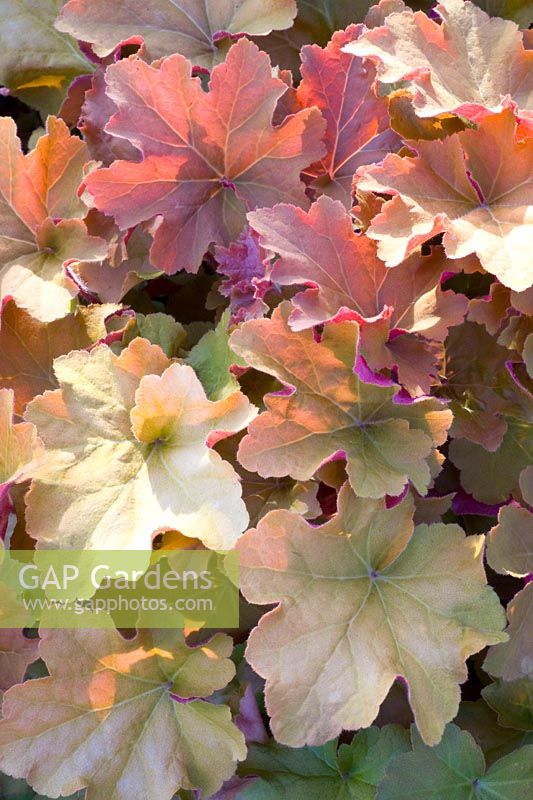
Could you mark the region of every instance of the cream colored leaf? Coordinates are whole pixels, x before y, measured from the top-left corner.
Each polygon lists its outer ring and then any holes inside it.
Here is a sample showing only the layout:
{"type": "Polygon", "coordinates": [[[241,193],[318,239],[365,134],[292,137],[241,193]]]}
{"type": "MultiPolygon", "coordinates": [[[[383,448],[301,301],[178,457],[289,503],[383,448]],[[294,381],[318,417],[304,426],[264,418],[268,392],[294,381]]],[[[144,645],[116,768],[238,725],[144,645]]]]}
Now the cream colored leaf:
{"type": "Polygon", "coordinates": [[[488,535],[487,552],[487,560],[491,567],[499,573],[505,573],[520,577],[533,572],[533,515],[528,509],[513,505],[501,507],[498,517],[498,524],[492,528],[488,535]]]}
{"type": "Polygon", "coordinates": [[[405,80],[412,84],[416,91],[414,104],[420,116],[425,117],[450,112],[475,120],[482,118],[490,111],[499,111],[510,98],[521,109],[531,109],[533,104],[533,53],[525,49],[520,31],[515,23],[490,16],[467,0],[441,0],[436,9],[442,21],[440,25],[421,11],[414,13],[411,9],[388,15],[383,26],[369,31],[344,49],[349,52],[377,61],[379,79],[387,84],[405,80]]]}
{"type": "Polygon", "coordinates": [[[150,549],[152,537],[160,530],[175,529],[214,548],[230,548],[249,522],[235,471],[205,444],[212,431],[235,432],[247,424],[256,411],[239,391],[218,404],[209,402],[191,367],[171,363],[159,347],[137,338],[118,357],[105,345],[88,352],[75,352],[56,360],[54,368],[61,389],[36,398],[28,407],[27,417],[36,423],[47,447],[45,463],[29,494],[27,519],[30,533],[40,545],[84,549],[150,549]]]}

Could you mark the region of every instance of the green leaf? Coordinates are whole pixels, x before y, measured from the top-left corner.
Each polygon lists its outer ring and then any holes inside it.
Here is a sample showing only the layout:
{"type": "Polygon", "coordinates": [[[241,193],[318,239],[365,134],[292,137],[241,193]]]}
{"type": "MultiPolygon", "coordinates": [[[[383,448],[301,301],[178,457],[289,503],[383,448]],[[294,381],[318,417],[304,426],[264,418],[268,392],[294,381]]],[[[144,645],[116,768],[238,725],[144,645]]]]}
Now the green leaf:
{"type": "Polygon", "coordinates": [[[482,752],[470,734],[452,724],[447,727],[441,742],[432,748],[424,744],[413,727],[413,752],[401,755],[391,761],[377,794],[377,800],[449,800],[524,800],[533,785],[533,745],[525,746],[503,757],[485,772],[485,760],[482,752]]]}
{"type": "Polygon", "coordinates": [[[484,688],[482,694],[486,702],[498,715],[499,724],[506,727],[524,731],[533,731],[533,681],[527,678],[514,681],[506,682],[499,680],[484,688]]]}
{"type": "Polygon", "coordinates": [[[167,357],[171,358],[176,357],[180,348],[186,340],[186,332],[183,326],[169,315],[163,313],[145,314],[137,314],[132,328],[127,330],[122,344],[127,345],[131,341],[138,336],[146,339],[155,345],[159,345],[167,357]]]}
{"type": "Polygon", "coordinates": [[[208,331],[192,349],[187,359],[187,363],[191,365],[199,377],[209,399],[215,401],[224,399],[240,388],[237,380],[230,370],[231,365],[244,365],[244,361],[238,357],[230,347],[228,329],[230,313],[227,309],[214,330],[208,331]]]}
{"type": "Polygon", "coordinates": [[[332,741],[323,746],[292,749],[273,743],[266,745],[252,745],[249,749],[248,758],[239,771],[241,775],[257,776],[258,780],[254,782],[239,795],[239,800],[294,800],[301,797],[307,800],[374,800],[376,787],[383,775],[386,765],[391,757],[407,750],[409,746],[407,732],[394,724],[383,728],[371,727],[357,734],[350,745],[343,744],[337,751],[337,741],[332,741]]]}

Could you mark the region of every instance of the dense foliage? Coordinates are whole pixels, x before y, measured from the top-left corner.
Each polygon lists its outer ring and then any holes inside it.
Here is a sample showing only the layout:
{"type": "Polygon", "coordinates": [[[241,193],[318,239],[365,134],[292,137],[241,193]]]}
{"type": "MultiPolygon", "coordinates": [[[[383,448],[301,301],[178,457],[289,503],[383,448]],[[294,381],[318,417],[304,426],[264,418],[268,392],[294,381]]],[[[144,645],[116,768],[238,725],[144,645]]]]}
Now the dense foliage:
{"type": "Polygon", "coordinates": [[[0,796],[6,800],[68,796],[90,800],[339,800],[522,800],[533,795],[533,322],[533,45],[531,4],[517,0],[443,0],[437,5],[348,0],[0,0],[0,103],[0,532],[6,549],[234,550],[240,554],[241,628],[228,630],[168,629],[0,630],[0,796]]]}

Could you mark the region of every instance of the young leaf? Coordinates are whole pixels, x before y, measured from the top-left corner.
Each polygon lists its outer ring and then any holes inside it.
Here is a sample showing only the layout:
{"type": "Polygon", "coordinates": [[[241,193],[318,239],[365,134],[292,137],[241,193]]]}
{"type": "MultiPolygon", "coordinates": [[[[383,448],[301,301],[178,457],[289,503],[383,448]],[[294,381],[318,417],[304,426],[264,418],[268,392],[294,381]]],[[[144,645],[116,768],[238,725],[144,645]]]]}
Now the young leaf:
{"type": "Polygon", "coordinates": [[[229,311],[225,311],[221,317],[215,329],[207,332],[191,350],[186,361],[194,368],[210,400],[222,400],[240,389],[239,383],[230,370],[232,366],[240,361],[239,357],[230,349],[228,332],[229,318],[229,311]]]}
{"type": "Polygon", "coordinates": [[[35,422],[47,448],[46,460],[29,494],[27,517],[29,532],[41,545],[83,549],[150,549],[153,535],[160,530],[175,529],[213,548],[230,549],[249,521],[236,472],[205,444],[211,432],[234,432],[244,428],[256,411],[239,391],[217,403],[209,401],[191,366],[171,363],[159,347],[137,338],[118,357],[106,346],[98,346],[90,352],[74,352],[55,361],[54,368],[61,389],[36,398],[27,408],[27,417],[35,422]]]}
{"type": "Polygon", "coordinates": [[[0,29],[0,83],[25,102],[38,108],[45,115],[57,112],[69,83],[78,75],[90,73],[94,67],[83,55],[76,42],[54,30],[53,23],[65,0],[0,0],[0,18],[2,22],[0,29]]]}
{"type": "Polygon", "coordinates": [[[441,343],[446,337],[448,328],[461,323],[467,308],[466,297],[450,291],[441,291],[440,282],[444,270],[468,265],[462,262],[450,265],[441,248],[434,248],[430,256],[414,255],[394,270],[389,270],[377,256],[375,243],[363,234],[355,234],[350,216],[340,203],[321,196],[307,213],[290,205],[284,204],[250,213],[248,217],[252,228],[259,233],[262,247],[280,256],[269,271],[272,281],[282,285],[303,284],[308,288],[291,299],[294,307],[290,317],[290,325],[295,330],[301,330],[335,318],[346,319],[350,317],[362,322],[359,347],[368,364],[376,370],[398,366],[399,382],[415,390],[421,382],[429,389],[420,360],[424,353],[423,345],[418,352],[418,359],[412,359],[413,337],[388,338],[394,327],[441,343]],[[414,383],[409,373],[417,372],[414,383]]]}
{"type": "Polygon", "coordinates": [[[528,242],[533,229],[527,188],[531,181],[531,137],[521,140],[517,138],[515,117],[511,111],[507,111],[485,118],[477,130],[467,130],[453,135],[442,141],[419,141],[414,144],[419,156],[413,158],[401,158],[396,155],[388,155],[382,165],[361,168],[357,184],[359,189],[394,195],[373,220],[366,234],[380,242],[378,252],[388,266],[395,266],[423,242],[442,232],[446,254],[454,260],[475,252],[485,269],[495,275],[506,286],[519,292],[529,289],[533,282],[533,265],[529,257],[528,242]]]}
{"type": "Polygon", "coordinates": [[[275,287],[265,276],[267,261],[267,255],[259,243],[259,238],[255,232],[246,226],[236,242],[232,242],[228,248],[219,246],[214,249],[217,262],[217,271],[225,276],[219,287],[219,292],[230,300],[231,322],[237,323],[251,319],[263,317],[268,311],[268,307],[264,300],[266,293],[275,287]]]}
{"type": "Polygon", "coordinates": [[[187,338],[187,334],[183,326],[169,315],[159,312],[147,315],[141,314],[136,314],[134,319],[129,322],[122,338],[122,345],[126,346],[137,337],[141,337],[160,347],[168,358],[176,357],[187,338]]]}
{"type": "Polygon", "coordinates": [[[0,118],[0,300],[10,296],[22,307],[43,323],[66,316],[79,289],[64,272],[63,264],[70,259],[101,260],[107,253],[107,243],[102,239],[90,236],[81,218],[86,214],[86,208],[76,194],[88,156],[86,146],[78,137],[71,136],[64,122],[50,116],[47,121],[47,133],[40,138],[35,149],[23,156],[14,123],[10,118],[0,118]]]}
{"type": "Polygon", "coordinates": [[[376,69],[370,62],[341,51],[343,46],[359,36],[363,29],[362,25],[351,25],[344,31],[338,31],[324,50],[315,44],[306,46],[301,50],[302,65],[301,69],[302,79],[297,91],[297,98],[302,107],[318,106],[327,122],[325,141],[327,152],[325,157],[305,172],[313,179],[313,187],[321,193],[325,193],[343,202],[348,209],[351,204],[351,191],[353,176],[358,167],[382,161],[387,153],[399,150],[401,146],[401,139],[390,127],[387,98],[376,95],[376,69]]]}
{"type": "Polygon", "coordinates": [[[531,109],[533,97],[533,53],[525,48],[518,26],[512,22],[490,17],[468,0],[441,0],[436,10],[442,21],[440,25],[421,11],[415,13],[410,9],[389,15],[384,26],[368,31],[345,49],[349,52],[364,57],[369,57],[377,63],[379,79],[387,84],[405,80],[411,83],[415,90],[414,105],[421,117],[427,117],[450,112],[475,121],[480,120],[491,111],[498,111],[511,100],[518,108],[531,109]]]}
{"type": "Polygon", "coordinates": [[[287,387],[283,392],[266,395],[267,411],[250,424],[248,434],[241,443],[238,456],[244,467],[265,477],[290,475],[299,480],[308,480],[323,462],[339,452],[346,454],[349,480],[359,496],[376,498],[401,494],[407,481],[411,480],[421,493],[425,493],[431,478],[430,466],[438,472],[438,461],[434,448],[444,441],[452,414],[434,399],[408,404],[393,402],[394,389],[362,383],[353,370],[357,346],[358,326],[356,322],[345,322],[328,326],[320,343],[314,340],[312,331],[293,332],[289,326],[290,303],[282,303],[269,320],[251,320],[233,333],[230,342],[232,349],[254,368],[274,376],[287,387]]]}
{"type": "Polygon", "coordinates": [[[338,800],[343,797],[353,800],[374,800],[376,788],[382,778],[388,761],[393,757],[409,749],[407,733],[398,726],[391,725],[380,728],[372,727],[357,734],[349,745],[343,744],[336,750],[337,743],[333,742],[321,747],[292,749],[273,743],[266,745],[251,745],[246,761],[239,769],[239,775],[258,777],[255,781],[238,796],[239,800],[277,800],[304,797],[308,800],[338,800]]]}
{"type": "Polygon", "coordinates": [[[247,658],[254,670],[267,679],[266,700],[275,739],[290,746],[324,743],[345,728],[352,729],[370,725],[398,674],[409,683],[409,698],[421,736],[431,745],[439,741],[446,723],[457,714],[460,694],[458,684],[466,680],[465,658],[490,643],[505,641],[504,616],[495,593],[486,585],[482,562],[482,537],[467,537],[457,525],[412,526],[413,505],[410,498],[389,510],[383,501],[357,499],[346,484],[339,496],[339,514],[322,527],[313,527],[297,515],[286,511],[271,512],[238,542],[244,596],[252,603],[280,605],[264,617],[248,639],[247,658]]]}
{"type": "Polygon", "coordinates": [[[125,59],[107,69],[108,94],[119,109],[107,126],[108,131],[131,141],[143,154],[142,162],[115,161],[110,168],[98,170],[87,177],[86,186],[97,207],[106,214],[114,216],[121,228],[125,229],[160,214],[164,220],[156,230],[151,255],[152,263],[170,274],[182,268],[195,273],[210,243],[227,244],[238,236],[245,225],[245,211],[287,200],[301,207],[307,204],[299,172],[324,154],[321,138],[326,125],[317,109],[306,109],[288,118],[278,127],[272,127],[272,116],[277,102],[287,88],[283,81],[272,76],[270,61],[253,43],[241,38],[231,49],[225,61],[212,71],[209,94],[203,91],[199,79],[191,77],[191,64],[183,56],[175,55],[151,66],[136,58],[125,59]]]}
{"type": "Polygon", "coordinates": [[[296,0],[182,0],[179,4],[171,0],[157,0],[148,4],[139,0],[120,0],[110,5],[104,0],[70,0],[64,6],[56,22],[56,29],[70,34],[75,38],[91,43],[96,53],[101,57],[109,55],[120,42],[141,36],[151,59],[157,59],[179,52],[196,65],[209,69],[224,58],[224,50],[219,50],[219,43],[241,33],[263,36],[273,31],[290,27],[296,14],[296,0]]]}
{"type": "Polygon", "coordinates": [[[485,772],[485,760],[482,752],[468,732],[460,730],[456,725],[448,725],[441,744],[432,748],[427,746],[413,733],[413,753],[403,754],[392,760],[377,794],[377,800],[447,800],[451,797],[455,800],[496,800],[522,800],[533,782],[533,746],[525,746],[503,757],[485,772]]]}
{"type": "Polygon", "coordinates": [[[201,700],[227,684],[235,670],[229,658],[232,646],[230,638],[220,633],[204,645],[189,648],[180,631],[140,631],[133,640],[125,640],[114,630],[42,630],[41,654],[51,675],[10,689],[4,700],[4,718],[0,723],[0,768],[12,776],[27,779],[36,791],[53,796],[66,795],[87,786],[92,800],[144,800],[148,797],[170,800],[179,788],[198,789],[206,795],[213,793],[235,771],[235,762],[245,757],[244,737],[233,724],[228,706],[211,704],[201,700]]]}

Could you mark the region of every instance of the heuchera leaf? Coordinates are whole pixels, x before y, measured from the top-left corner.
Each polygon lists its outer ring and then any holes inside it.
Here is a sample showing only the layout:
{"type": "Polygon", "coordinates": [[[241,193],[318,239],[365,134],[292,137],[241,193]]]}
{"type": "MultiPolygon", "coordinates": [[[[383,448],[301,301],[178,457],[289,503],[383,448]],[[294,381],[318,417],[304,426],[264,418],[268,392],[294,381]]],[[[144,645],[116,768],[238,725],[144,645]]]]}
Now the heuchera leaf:
{"type": "Polygon", "coordinates": [[[398,89],[388,94],[389,108],[389,114],[392,128],[405,140],[417,140],[421,139],[428,140],[443,139],[447,136],[465,129],[466,125],[464,120],[452,114],[445,114],[429,117],[421,117],[417,115],[413,103],[412,94],[406,89],[398,89]]]}
{"type": "Polygon", "coordinates": [[[475,253],[486,270],[497,276],[504,285],[519,292],[529,289],[533,282],[533,266],[528,245],[533,229],[530,201],[531,173],[531,137],[519,141],[516,134],[516,121],[512,112],[507,110],[483,119],[477,130],[467,130],[451,136],[442,141],[419,141],[413,144],[419,155],[413,158],[402,158],[393,154],[387,156],[381,166],[363,167],[358,171],[357,188],[395,196],[383,205],[381,213],[376,216],[367,232],[370,237],[379,241],[378,253],[388,266],[395,266],[423,242],[444,231],[443,244],[447,255],[454,260],[475,253]]]}
{"type": "Polygon", "coordinates": [[[187,358],[187,363],[192,366],[199,378],[210,400],[222,400],[237,391],[240,387],[236,377],[231,371],[231,367],[241,360],[236,355],[229,346],[229,336],[228,332],[229,318],[229,313],[227,310],[221,317],[215,329],[207,332],[191,350],[187,358]]]}
{"type": "Polygon", "coordinates": [[[273,743],[266,745],[251,745],[246,761],[239,769],[239,775],[257,776],[256,780],[238,796],[239,800],[275,800],[304,797],[308,800],[337,800],[344,797],[351,800],[374,800],[377,786],[382,778],[386,765],[391,758],[409,749],[407,732],[398,726],[391,725],[381,728],[371,727],[357,734],[349,745],[343,743],[337,751],[337,741],[321,747],[307,747],[300,749],[292,749],[273,743]]]}
{"type": "Polygon", "coordinates": [[[456,725],[448,725],[441,744],[433,748],[427,746],[413,733],[413,753],[400,755],[392,760],[377,794],[377,800],[436,800],[451,798],[455,800],[470,800],[475,797],[481,800],[522,800],[533,782],[533,746],[525,746],[502,758],[485,771],[485,760],[482,752],[468,732],[460,730],[456,725]]]}
{"type": "Polygon", "coordinates": [[[462,487],[482,503],[493,504],[507,501],[510,494],[518,492],[520,472],[531,463],[533,456],[533,441],[531,435],[531,407],[527,418],[521,419],[507,418],[507,427],[500,446],[493,452],[489,452],[482,446],[463,438],[451,440],[449,451],[450,460],[460,469],[462,487]]]}
{"type": "Polygon", "coordinates": [[[500,677],[507,681],[513,681],[525,677],[533,680],[533,582],[529,582],[521,591],[517,593],[507,606],[508,628],[509,640],[490,649],[483,666],[486,671],[496,677],[500,677]]]}
{"type": "Polygon", "coordinates": [[[514,23],[489,16],[468,0],[441,0],[436,10],[442,21],[440,25],[420,11],[415,13],[410,9],[389,15],[384,26],[367,32],[346,48],[348,52],[369,57],[377,63],[379,79],[387,84],[405,80],[411,82],[416,92],[413,103],[421,116],[431,116],[448,112],[476,121],[510,103],[521,109],[531,109],[533,102],[533,53],[525,49],[518,26],[514,23]]]}
{"type": "Polygon", "coordinates": [[[27,779],[36,791],[58,797],[88,787],[92,800],[130,800],[148,797],[170,800],[179,788],[200,789],[203,796],[211,794],[235,771],[235,762],[245,757],[244,737],[232,722],[229,707],[205,702],[204,698],[226,685],[235,671],[230,659],[231,639],[220,633],[200,647],[189,647],[180,631],[139,631],[134,639],[124,640],[115,630],[42,630],[41,653],[51,677],[33,680],[9,690],[4,699],[4,718],[0,724],[0,767],[9,774],[27,779]]]}
{"type": "Polygon", "coordinates": [[[151,254],[152,263],[170,274],[182,268],[195,272],[211,242],[226,245],[238,236],[244,226],[246,210],[285,201],[304,207],[307,203],[300,177],[301,170],[322,156],[325,151],[320,141],[326,124],[317,109],[306,109],[288,118],[279,127],[272,127],[271,120],[277,101],[287,88],[283,81],[272,76],[270,61],[253,43],[241,38],[231,49],[225,61],[212,71],[209,94],[203,91],[199,79],[191,77],[191,64],[181,55],[172,56],[152,66],[136,58],[125,59],[107,69],[108,93],[119,109],[106,129],[131,141],[144,155],[141,163],[119,161],[88,176],[86,186],[97,207],[106,214],[114,216],[122,230],[161,214],[163,221],[156,231],[151,254]]]}
{"type": "Polygon", "coordinates": [[[305,173],[314,179],[312,185],[319,192],[323,192],[342,201],[348,209],[351,204],[351,190],[353,175],[359,166],[382,161],[386,154],[400,149],[401,139],[390,127],[387,98],[376,95],[376,69],[372,63],[342,51],[343,46],[357,37],[363,29],[362,25],[351,25],[346,30],[335,33],[330,43],[323,49],[316,45],[307,45],[302,50],[302,79],[297,91],[297,97],[302,107],[318,106],[327,121],[325,140],[327,155],[305,173]]]}
{"type": "Polygon", "coordinates": [[[518,577],[533,573],[533,514],[527,509],[512,504],[501,509],[498,516],[498,524],[492,528],[488,535],[487,552],[487,561],[494,570],[500,573],[510,574],[518,577]]]}
{"type": "Polygon", "coordinates": [[[312,331],[293,332],[289,327],[290,303],[284,303],[274,311],[271,320],[250,320],[231,335],[230,346],[250,365],[279,379],[287,388],[265,397],[267,411],[252,422],[239,450],[238,458],[246,469],[258,472],[263,477],[290,475],[299,480],[308,480],[323,462],[338,453],[345,453],[350,481],[359,496],[378,498],[386,494],[399,495],[409,479],[422,494],[426,491],[431,479],[430,467],[437,472],[439,463],[434,448],[444,441],[452,414],[436,400],[429,399],[414,403],[401,404],[393,402],[394,388],[364,384],[353,371],[357,346],[358,326],[356,322],[345,322],[327,326],[320,344],[314,340],[312,331]]]}
{"type": "Polygon", "coordinates": [[[487,703],[498,715],[498,721],[502,726],[525,731],[533,731],[533,681],[526,679],[510,682],[496,681],[483,689],[481,694],[487,703]]]}
{"type": "Polygon", "coordinates": [[[180,0],[179,4],[171,0],[154,0],[148,4],[140,0],[117,0],[110,6],[106,0],[70,0],[63,8],[56,22],[56,29],[70,34],[75,38],[91,43],[95,52],[101,57],[109,55],[121,41],[141,36],[150,58],[157,59],[177,52],[189,59],[193,65],[210,68],[224,58],[224,48],[218,44],[237,34],[266,35],[272,31],[290,27],[296,14],[296,0],[180,0]]]}
{"type": "Polygon", "coordinates": [[[245,529],[248,519],[237,476],[232,467],[205,444],[210,433],[237,432],[254,416],[255,409],[239,391],[219,402],[210,402],[191,366],[171,363],[160,348],[138,337],[117,357],[105,344],[88,352],[74,352],[55,361],[54,368],[61,389],[36,398],[27,408],[27,417],[35,422],[47,448],[45,463],[29,494],[27,520],[30,533],[41,546],[50,543],[60,547],[86,549],[148,549],[157,530],[175,529],[214,548],[231,548],[238,535],[245,529]]]}
{"type": "Polygon", "coordinates": [[[82,133],[91,157],[107,166],[117,159],[131,160],[136,161],[140,160],[140,152],[127,140],[106,132],[105,127],[113,115],[117,111],[117,107],[107,93],[106,74],[106,64],[98,66],[92,77],[90,86],[84,93],[83,102],[76,123],[82,133]]]}
{"type": "MultiPolygon", "coordinates": [[[[418,353],[418,359],[413,359],[413,337],[389,337],[392,329],[398,329],[435,341],[444,341],[449,327],[462,323],[468,302],[464,296],[440,289],[441,276],[450,266],[441,248],[435,248],[430,256],[414,255],[394,270],[388,269],[377,256],[375,243],[363,234],[355,234],[350,216],[340,203],[322,196],[307,212],[287,204],[249,213],[251,227],[259,233],[262,247],[279,256],[268,273],[273,282],[283,285],[303,284],[309,288],[291,299],[294,307],[289,320],[293,330],[301,330],[334,319],[354,318],[362,323],[359,350],[373,369],[379,370],[398,366],[399,381],[415,391],[418,387],[409,374],[419,368],[423,346],[418,353]]],[[[418,376],[418,383],[425,381],[423,372],[418,376]]],[[[426,379],[424,388],[430,388],[426,379]]]]}
{"type": "Polygon", "coordinates": [[[160,312],[146,315],[138,313],[134,318],[129,320],[123,335],[120,345],[125,348],[136,337],[141,337],[160,347],[168,358],[176,357],[187,339],[187,334],[183,326],[169,315],[160,312]]]}
{"type": "MultiPolygon", "coordinates": [[[[490,650],[483,667],[493,675],[503,677],[507,682],[526,676],[533,677],[533,583],[528,583],[524,589],[516,594],[507,607],[510,640],[490,650]]],[[[519,576],[525,576],[533,571],[533,515],[525,508],[511,505],[501,509],[498,518],[498,525],[491,530],[488,536],[487,560],[491,567],[498,572],[519,576]]]]}
{"type": "Polygon", "coordinates": [[[0,299],[12,296],[19,305],[41,321],[48,322],[66,315],[78,290],[75,284],[64,272],[63,264],[70,259],[100,260],[107,254],[107,244],[103,239],[90,236],[81,218],[85,216],[87,209],[76,193],[83,174],[83,168],[88,159],[86,145],[77,137],[71,136],[64,121],[48,116],[46,134],[40,138],[35,149],[23,156],[14,123],[10,118],[0,118],[0,299]]]}
{"type": "MultiPolygon", "coordinates": [[[[522,406],[506,363],[513,360],[513,352],[498,344],[482,325],[467,322],[462,325],[452,328],[446,341],[445,394],[452,400],[451,408],[455,417],[449,433],[455,438],[464,438],[481,445],[490,452],[498,451],[507,430],[506,413],[518,419],[522,416],[522,406]]],[[[497,484],[502,476],[495,473],[488,483],[496,482],[496,488],[489,491],[500,497],[497,484]]],[[[482,482],[473,475],[468,481],[471,487],[482,482]]],[[[505,490],[501,499],[505,499],[509,490],[505,490]]],[[[483,471],[484,481],[488,478],[487,473],[483,471]]]]}
{"type": "Polygon", "coordinates": [[[271,512],[238,542],[243,592],[248,601],[261,604],[280,603],[277,608],[264,616],[249,638],[246,657],[256,671],[267,679],[266,700],[275,739],[291,746],[323,743],[345,728],[351,729],[370,725],[398,674],[409,683],[409,698],[422,738],[431,745],[439,741],[446,722],[457,714],[460,693],[458,684],[467,679],[465,657],[491,643],[503,641],[503,612],[492,589],[486,586],[482,562],[483,537],[466,537],[458,525],[420,525],[413,531],[413,504],[409,499],[389,510],[382,501],[361,500],[345,485],[339,496],[339,514],[317,529],[287,510],[271,512]]]}
{"type": "Polygon", "coordinates": [[[36,107],[45,114],[57,112],[69,83],[78,75],[92,72],[93,66],[83,55],[76,42],[69,37],[54,30],[53,23],[65,0],[0,0],[0,18],[2,22],[0,29],[0,82],[29,105],[36,107]]]}
{"type": "Polygon", "coordinates": [[[265,276],[267,255],[260,245],[257,234],[246,226],[236,242],[231,243],[229,247],[216,246],[215,251],[217,263],[217,271],[225,276],[219,287],[220,294],[230,299],[231,322],[236,323],[265,316],[268,310],[264,297],[274,286],[265,276]]]}

